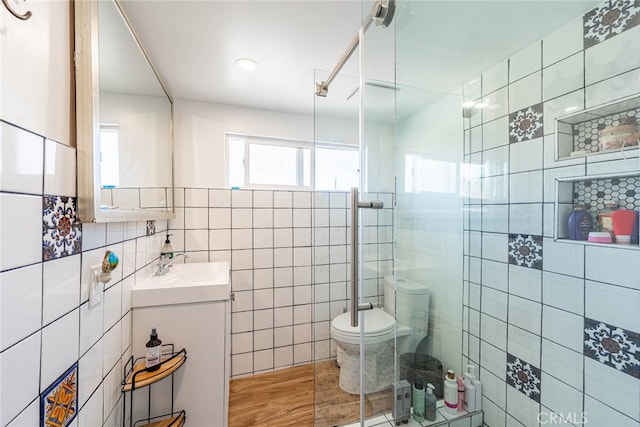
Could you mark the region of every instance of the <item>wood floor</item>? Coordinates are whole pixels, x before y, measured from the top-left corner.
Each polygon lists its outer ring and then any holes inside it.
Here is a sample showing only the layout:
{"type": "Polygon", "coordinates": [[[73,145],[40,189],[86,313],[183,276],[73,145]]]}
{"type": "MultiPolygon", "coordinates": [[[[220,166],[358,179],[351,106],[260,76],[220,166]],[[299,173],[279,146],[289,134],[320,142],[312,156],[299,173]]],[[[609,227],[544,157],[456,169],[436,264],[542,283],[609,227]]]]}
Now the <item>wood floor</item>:
{"type": "MultiPolygon", "coordinates": [[[[308,426],[327,427],[351,423],[359,420],[359,396],[346,393],[339,388],[339,369],[332,360],[315,364],[310,364],[269,373],[231,380],[229,402],[229,427],[255,427],[260,426],[269,427],[308,426]]],[[[365,402],[365,414],[367,418],[391,411],[392,398],[389,390],[368,395],[365,402]]]]}

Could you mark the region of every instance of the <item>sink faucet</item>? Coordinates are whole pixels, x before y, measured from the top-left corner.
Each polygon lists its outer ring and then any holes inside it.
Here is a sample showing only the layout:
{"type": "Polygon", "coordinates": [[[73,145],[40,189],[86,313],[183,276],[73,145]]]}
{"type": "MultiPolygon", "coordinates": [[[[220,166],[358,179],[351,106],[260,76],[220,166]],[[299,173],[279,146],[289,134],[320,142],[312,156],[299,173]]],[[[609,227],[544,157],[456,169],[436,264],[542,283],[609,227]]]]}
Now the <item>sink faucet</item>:
{"type": "Polygon", "coordinates": [[[176,259],[180,256],[182,256],[186,259],[189,257],[185,253],[179,252],[181,253],[175,253],[172,259],[165,255],[160,255],[157,267],[156,276],[164,276],[168,271],[169,273],[169,268],[176,259]]]}

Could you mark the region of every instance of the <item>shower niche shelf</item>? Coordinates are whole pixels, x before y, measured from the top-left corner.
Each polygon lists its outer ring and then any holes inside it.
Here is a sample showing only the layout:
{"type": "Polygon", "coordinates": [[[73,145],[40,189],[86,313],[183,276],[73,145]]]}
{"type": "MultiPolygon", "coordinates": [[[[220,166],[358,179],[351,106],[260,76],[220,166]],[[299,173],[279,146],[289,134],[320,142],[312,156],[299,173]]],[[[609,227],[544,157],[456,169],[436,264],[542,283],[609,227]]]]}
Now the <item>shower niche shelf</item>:
{"type": "MultiPolygon", "coordinates": [[[[556,178],[555,185],[554,234],[554,241],[585,245],[634,249],[640,249],[639,243],[626,244],[614,243],[598,243],[580,240],[569,240],[568,221],[569,216],[576,205],[584,205],[591,215],[593,227],[591,231],[597,231],[597,222],[598,214],[604,207],[604,202],[610,200],[618,201],[618,209],[623,209],[640,211],[640,170],[632,172],[623,172],[612,174],[588,175],[570,177],[556,178]]],[[[640,226],[640,214],[638,221],[640,226]]]]}
{"type": "Polygon", "coordinates": [[[602,149],[598,146],[601,138],[600,131],[608,129],[612,132],[621,131],[628,135],[635,128],[635,132],[640,131],[640,96],[635,96],[580,111],[556,118],[555,129],[555,160],[560,161],[572,159],[592,158],[596,161],[613,160],[638,156],[638,145],[637,138],[629,146],[626,142],[622,147],[602,149]]]}
{"type": "MultiPolygon", "coordinates": [[[[185,424],[186,414],[185,410],[175,411],[173,406],[174,374],[187,360],[187,352],[184,348],[175,353],[173,344],[162,345],[161,352],[161,360],[160,367],[154,371],[148,371],[145,367],[145,358],[141,357],[134,360],[132,355],[124,368],[124,379],[121,384],[123,393],[129,393],[129,405],[131,413],[128,425],[139,427],[180,427],[185,424]],[[157,416],[151,416],[151,393],[150,386],[168,377],[171,377],[171,409],[169,413],[157,416]],[[148,408],[147,416],[133,423],[133,392],[146,387],[149,389],[148,394],[148,400],[147,404],[148,408]]],[[[127,401],[125,396],[124,403],[122,425],[126,427],[127,401]]]]}

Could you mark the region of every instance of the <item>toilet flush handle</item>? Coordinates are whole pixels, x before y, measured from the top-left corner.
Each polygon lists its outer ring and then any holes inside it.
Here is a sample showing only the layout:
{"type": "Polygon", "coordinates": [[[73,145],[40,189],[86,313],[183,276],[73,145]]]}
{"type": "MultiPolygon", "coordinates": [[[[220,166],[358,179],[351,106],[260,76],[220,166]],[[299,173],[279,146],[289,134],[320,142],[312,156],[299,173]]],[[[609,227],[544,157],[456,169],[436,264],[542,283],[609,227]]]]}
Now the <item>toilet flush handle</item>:
{"type": "Polygon", "coordinates": [[[351,327],[358,327],[358,315],[359,311],[374,309],[372,302],[366,303],[359,303],[358,290],[358,209],[362,208],[375,209],[383,209],[383,202],[379,201],[359,201],[358,191],[358,187],[352,187],[351,190],[351,278],[351,327]]]}

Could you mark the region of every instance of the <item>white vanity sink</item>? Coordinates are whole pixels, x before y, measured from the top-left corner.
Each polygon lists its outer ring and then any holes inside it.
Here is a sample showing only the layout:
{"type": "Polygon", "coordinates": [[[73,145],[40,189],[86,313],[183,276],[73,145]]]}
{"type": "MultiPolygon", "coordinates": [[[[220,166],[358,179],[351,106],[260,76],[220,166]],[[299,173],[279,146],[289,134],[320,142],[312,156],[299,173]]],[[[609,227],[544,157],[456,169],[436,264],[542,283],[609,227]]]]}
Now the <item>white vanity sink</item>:
{"type": "MultiPolygon", "coordinates": [[[[228,394],[230,371],[230,322],[231,314],[229,262],[224,262],[173,264],[166,275],[150,277],[133,286],[131,300],[132,304],[132,353],[138,357],[145,354],[145,346],[152,328],[156,328],[160,339],[166,344],[172,343],[176,351],[182,348],[187,349],[186,367],[175,372],[176,382],[175,388],[168,383],[157,393],[171,396],[173,389],[173,399],[154,399],[158,413],[169,413],[174,409],[170,404],[172,400],[177,408],[185,410],[189,425],[198,426],[227,426],[228,394]]],[[[134,419],[145,418],[147,405],[134,405],[138,412],[134,413],[134,419]]]]}
{"type": "Polygon", "coordinates": [[[229,262],[211,262],[209,263],[196,263],[174,264],[169,267],[170,271],[166,275],[149,277],[140,283],[134,285],[132,291],[132,308],[176,304],[228,300],[230,296],[229,262]]]}

